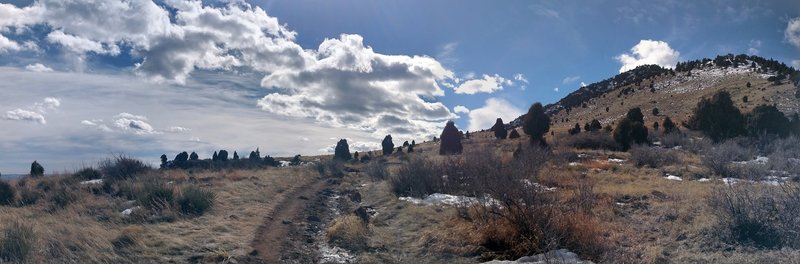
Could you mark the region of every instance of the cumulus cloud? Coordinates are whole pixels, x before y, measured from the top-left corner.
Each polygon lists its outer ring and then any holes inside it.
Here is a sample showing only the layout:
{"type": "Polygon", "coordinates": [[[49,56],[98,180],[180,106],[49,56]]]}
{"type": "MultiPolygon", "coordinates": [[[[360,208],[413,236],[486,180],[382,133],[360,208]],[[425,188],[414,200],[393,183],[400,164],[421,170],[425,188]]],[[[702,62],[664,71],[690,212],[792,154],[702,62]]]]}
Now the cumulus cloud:
{"type": "Polygon", "coordinates": [[[678,61],[680,56],[679,52],[671,48],[668,43],[663,41],[645,40],[641,40],[639,43],[630,49],[631,53],[625,53],[618,56],[616,58],[622,65],[619,72],[623,72],[634,69],[638,66],[650,64],[656,65],[667,68],[674,68],[678,61]]]}
{"type": "Polygon", "coordinates": [[[19,108],[12,110],[8,111],[1,117],[6,120],[29,121],[34,122],[41,124],[47,124],[44,114],[45,114],[50,110],[54,110],[62,104],[58,98],[50,97],[45,97],[41,102],[37,102],[27,108],[29,109],[27,110],[19,108]]]}
{"type": "Polygon", "coordinates": [[[155,130],[150,124],[146,122],[147,118],[143,116],[140,116],[127,113],[122,113],[115,116],[113,123],[114,126],[121,130],[131,132],[138,135],[155,134],[160,134],[160,132],[155,130]]]}
{"type": "Polygon", "coordinates": [[[585,87],[588,85],[584,82],[580,82],[580,87],[585,87]]]}
{"type": "Polygon", "coordinates": [[[470,111],[471,110],[462,105],[456,105],[453,110],[456,113],[469,113],[470,111]]]}
{"type": "Polygon", "coordinates": [[[556,88],[553,88],[554,93],[555,92],[559,92],[559,88],[558,87],[554,87],[556,88]]]}
{"type": "Polygon", "coordinates": [[[800,17],[798,17],[790,20],[788,23],[784,33],[785,39],[791,44],[798,48],[800,48],[800,17]]]}
{"type": "Polygon", "coordinates": [[[33,111],[26,110],[20,109],[13,109],[15,110],[10,110],[6,112],[3,116],[4,119],[9,120],[30,121],[35,122],[41,124],[46,124],[45,117],[40,113],[33,111]]]}
{"type": "Polygon", "coordinates": [[[578,76],[567,76],[569,77],[565,77],[562,81],[562,84],[569,84],[577,81],[582,77],[578,76]]]}
{"type": "Polygon", "coordinates": [[[469,114],[469,120],[468,131],[476,131],[490,128],[495,122],[497,118],[502,118],[505,123],[509,122],[523,114],[523,110],[516,107],[504,99],[496,98],[488,98],[483,107],[471,110],[469,114]]]}
{"type": "Polygon", "coordinates": [[[508,80],[496,74],[492,76],[488,75],[483,75],[483,79],[474,79],[465,81],[455,88],[455,93],[460,94],[465,94],[488,93],[492,93],[503,89],[503,84],[512,84],[508,80]]]}
{"type": "Polygon", "coordinates": [[[191,129],[179,126],[171,126],[166,129],[167,132],[176,133],[183,133],[191,131],[191,129]]]}
{"type": "Polygon", "coordinates": [[[51,72],[54,70],[53,69],[44,65],[40,63],[36,63],[34,64],[30,64],[25,67],[26,70],[36,72],[51,72]]]}
{"type": "Polygon", "coordinates": [[[514,80],[527,84],[529,83],[529,82],[522,73],[518,73],[514,75],[514,80]]]}

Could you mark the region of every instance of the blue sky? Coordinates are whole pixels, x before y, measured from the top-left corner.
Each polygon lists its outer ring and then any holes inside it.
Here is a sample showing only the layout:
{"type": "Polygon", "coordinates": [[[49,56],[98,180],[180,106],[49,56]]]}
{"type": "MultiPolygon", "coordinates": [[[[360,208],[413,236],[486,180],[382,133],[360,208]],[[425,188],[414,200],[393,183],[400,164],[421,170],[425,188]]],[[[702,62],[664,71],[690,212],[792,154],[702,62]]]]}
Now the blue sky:
{"type": "Polygon", "coordinates": [[[197,151],[203,158],[219,148],[246,153],[257,147],[270,155],[316,154],[328,152],[339,138],[349,138],[354,149],[374,149],[386,133],[398,140],[423,140],[439,132],[445,121],[452,118],[461,129],[487,128],[498,116],[509,122],[534,102],[552,103],[581,86],[613,76],[624,69],[647,63],[673,67],[676,62],[725,54],[755,54],[800,67],[800,1],[307,1],[211,1],[200,3],[182,0],[148,1],[43,0],[39,1],[0,1],[0,98],[0,173],[25,173],[32,159],[40,160],[50,172],[73,170],[114,154],[125,153],[154,162],[162,152],[171,157],[182,150],[197,151]]]}

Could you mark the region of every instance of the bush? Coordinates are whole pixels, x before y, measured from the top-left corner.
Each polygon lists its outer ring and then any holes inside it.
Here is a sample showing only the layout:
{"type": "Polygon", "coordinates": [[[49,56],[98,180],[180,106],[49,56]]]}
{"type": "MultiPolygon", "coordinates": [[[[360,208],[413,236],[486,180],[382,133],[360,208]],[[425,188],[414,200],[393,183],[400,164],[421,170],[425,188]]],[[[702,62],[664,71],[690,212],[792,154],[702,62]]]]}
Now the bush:
{"type": "Polygon", "coordinates": [[[523,119],[523,131],[530,136],[531,140],[531,144],[538,144],[543,146],[547,144],[544,139],[544,135],[550,130],[550,119],[544,111],[543,105],[537,102],[531,106],[526,114],[523,119]]]}
{"type": "MultiPolygon", "coordinates": [[[[381,160],[377,160],[373,162],[369,162],[364,168],[364,171],[371,179],[376,180],[381,180],[385,179],[388,175],[388,171],[385,163],[381,160]]],[[[409,149],[409,153],[414,148],[410,146],[409,149]]]]}
{"type": "Polygon", "coordinates": [[[382,144],[383,155],[391,155],[394,151],[394,144],[393,144],[391,135],[388,135],[383,139],[382,144]]]}
{"type": "Polygon", "coordinates": [[[493,131],[496,139],[506,139],[508,134],[508,131],[507,131],[503,122],[501,118],[497,118],[495,123],[490,129],[490,131],[493,131]]]}
{"type": "Polygon", "coordinates": [[[773,105],[771,106],[763,105],[759,105],[746,115],[746,129],[751,136],[773,135],[777,135],[781,137],[787,137],[791,131],[791,124],[788,118],[773,105]]]}
{"type": "Polygon", "coordinates": [[[521,137],[519,133],[517,132],[516,128],[512,128],[510,133],[509,136],[510,139],[514,139],[519,138],[521,137]]]}
{"type": "Polygon", "coordinates": [[[665,117],[665,118],[662,124],[663,129],[665,134],[667,134],[675,132],[680,132],[676,125],[671,119],[670,117],[665,117]]]}
{"type": "Polygon", "coordinates": [[[735,161],[745,161],[749,160],[754,156],[755,152],[754,150],[740,146],[735,140],[728,140],[727,141],[714,145],[707,149],[702,157],[703,163],[716,174],[722,177],[738,177],[739,175],[736,169],[731,163],[735,161]]]}
{"type": "Polygon", "coordinates": [[[669,165],[676,164],[680,162],[678,155],[673,151],[660,148],[642,146],[630,148],[629,152],[632,160],[637,167],[647,166],[651,168],[656,168],[669,165]]]}
{"type": "Polygon", "coordinates": [[[160,211],[170,207],[170,206],[174,200],[174,192],[172,188],[161,182],[156,180],[157,181],[145,181],[137,191],[135,188],[133,194],[141,205],[146,208],[157,211],[160,211]]]}
{"type": "Polygon", "coordinates": [[[99,170],[89,167],[87,167],[80,170],[73,174],[73,177],[86,181],[87,180],[93,180],[102,178],[102,174],[99,170]]]}
{"type": "Polygon", "coordinates": [[[344,165],[340,162],[334,159],[328,159],[324,161],[315,162],[314,167],[321,176],[329,176],[341,178],[345,175],[344,169],[344,165]]]}
{"type": "Polygon", "coordinates": [[[4,236],[2,240],[0,240],[0,259],[7,262],[23,262],[28,256],[33,249],[35,237],[32,227],[16,221],[6,227],[4,231],[4,236]]]}
{"type": "MultiPolygon", "coordinates": [[[[622,149],[623,150],[627,150],[631,148],[631,143],[642,144],[647,143],[647,138],[648,134],[647,129],[642,122],[636,120],[629,117],[625,117],[618,123],[616,128],[613,133],[613,138],[622,149]]],[[[641,115],[640,111],[638,115],[641,115]]]]}
{"type": "Polygon", "coordinates": [[[178,199],[178,206],[183,214],[198,216],[211,209],[216,195],[211,190],[203,189],[193,186],[183,187],[181,198],[178,199]]]}
{"type": "Polygon", "coordinates": [[[0,180],[0,205],[9,205],[13,203],[15,199],[15,191],[12,185],[5,181],[0,180]]]}
{"type": "Polygon", "coordinates": [[[77,196],[71,192],[64,186],[59,186],[53,190],[50,194],[50,201],[53,207],[52,209],[64,209],[70,204],[77,200],[77,196]]]}
{"type": "Polygon", "coordinates": [[[441,140],[439,154],[442,155],[460,154],[463,150],[462,139],[462,134],[455,126],[454,121],[448,121],[440,136],[441,140]]]}
{"type": "Polygon", "coordinates": [[[661,145],[662,147],[671,148],[678,146],[687,146],[690,142],[688,138],[685,134],[681,133],[665,133],[661,139],[661,145]]]}
{"type": "Polygon", "coordinates": [[[152,168],[143,162],[139,160],[125,156],[120,155],[111,159],[107,159],[100,164],[100,170],[105,177],[112,180],[121,180],[131,178],[150,171],[152,168]]]}
{"type": "Polygon", "coordinates": [[[760,248],[776,249],[786,247],[796,249],[800,248],[800,234],[796,233],[796,228],[800,223],[800,219],[796,215],[800,207],[800,188],[794,184],[785,184],[778,187],[755,183],[740,182],[735,184],[720,186],[713,193],[708,200],[713,212],[719,217],[723,236],[729,236],[727,240],[731,240],[743,245],[750,245],[760,248]]]}
{"type": "Polygon", "coordinates": [[[17,202],[19,206],[23,206],[32,205],[36,203],[42,196],[42,193],[39,192],[35,190],[33,190],[26,188],[20,188],[19,193],[20,197],[18,201],[17,202]]]}
{"type": "Polygon", "coordinates": [[[609,134],[603,133],[583,133],[583,134],[562,138],[559,140],[563,142],[562,144],[573,147],[579,149],[590,149],[597,150],[601,149],[610,150],[619,150],[620,147],[609,134]]]}
{"type": "Polygon", "coordinates": [[[35,161],[33,162],[32,162],[30,170],[30,176],[41,176],[44,174],[44,170],[43,166],[36,161],[35,161]]]}
{"type": "Polygon", "coordinates": [[[691,129],[700,131],[710,137],[713,141],[718,142],[723,140],[745,134],[744,117],[739,110],[734,104],[729,93],[724,91],[720,91],[712,96],[710,99],[704,98],[697,105],[693,112],[693,114],[686,123],[685,126],[691,129]]]}

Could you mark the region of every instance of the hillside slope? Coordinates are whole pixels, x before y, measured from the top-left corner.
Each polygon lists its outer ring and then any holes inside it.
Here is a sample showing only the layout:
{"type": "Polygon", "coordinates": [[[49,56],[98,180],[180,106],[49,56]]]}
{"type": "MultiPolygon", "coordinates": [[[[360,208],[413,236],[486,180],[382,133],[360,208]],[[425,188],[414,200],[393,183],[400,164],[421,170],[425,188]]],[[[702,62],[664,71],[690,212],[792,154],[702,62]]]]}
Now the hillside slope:
{"type": "MultiPolygon", "coordinates": [[[[677,70],[666,69],[653,65],[646,65],[605,80],[585,86],[571,93],[559,101],[545,107],[553,122],[551,130],[560,133],[572,128],[577,123],[582,126],[594,119],[599,120],[603,126],[610,125],[623,116],[630,108],[639,107],[646,113],[645,120],[649,128],[655,122],[661,123],[667,115],[679,124],[687,119],[699,100],[704,97],[709,97],[718,91],[723,90],[730,92],[737,105],[744,113],[761,104],[774,104],[787,115],[800,111],[800,72],[776,61],[754,56],[740,55],[726,55],[711,59],[706,59],[679,63],[677,70]],[[652,114],[654,108],[658,109],[659,115],[652,114]],[[746,95],[747,102],[743,101],[746,95]]],[[[522,117],[511,122],[511,126],[520,126],[522,117]]]]}

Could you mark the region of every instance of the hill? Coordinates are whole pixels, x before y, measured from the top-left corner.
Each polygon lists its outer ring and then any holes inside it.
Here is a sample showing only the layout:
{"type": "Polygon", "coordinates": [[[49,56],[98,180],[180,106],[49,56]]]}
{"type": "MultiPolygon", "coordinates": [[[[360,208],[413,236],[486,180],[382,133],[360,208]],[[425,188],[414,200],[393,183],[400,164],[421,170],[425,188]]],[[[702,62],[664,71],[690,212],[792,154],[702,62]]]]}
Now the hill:
{"type": "MultiPolygon", "coordinates": [[[[701,98],[710,96],[720,90],[727,90],[736,100],[737,106],[744,112],[760,104],[773,104],[786,114],[792,114],[800,110],[800,72],[777,61],[756,56],[728,54],[716,57],[678,63],[674,70],[654,65],[644,65],[602,81],[582,87],[557,102],[544,107],[553,122],[551,131],[564,132],[578,123],[582,126],[594,119],[599,120],[603,126],[612,124],[626,113],[629,108],[640,107],[646,114],[646,123],[661,122],[667,116],[680,123],[688,118],[690,112],[701,98]],[[658,109],[658,115],[652,115],[653,109],[658,109]]],[[[511,122],[514,127],[521,125],[522,116],[511,122]]]]}

